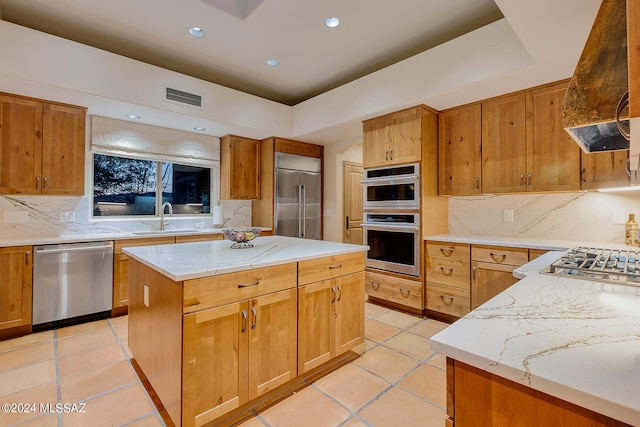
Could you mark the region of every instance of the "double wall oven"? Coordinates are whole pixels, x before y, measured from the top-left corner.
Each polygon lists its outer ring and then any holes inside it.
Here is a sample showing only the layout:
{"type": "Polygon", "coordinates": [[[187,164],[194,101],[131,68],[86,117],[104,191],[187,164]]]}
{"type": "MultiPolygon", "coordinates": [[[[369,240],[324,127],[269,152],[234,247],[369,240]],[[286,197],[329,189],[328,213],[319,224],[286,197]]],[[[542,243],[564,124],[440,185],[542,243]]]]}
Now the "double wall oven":
{"type": "Polygon", "coordinates": [[[365,170],[363,182],[364,220],[363,226],[364,234],[364,244],[369,246],[365,263],[367,267],[387,271],[414,276],[420,276],[420,168],[419,163],[371,169],[365,170]]]}

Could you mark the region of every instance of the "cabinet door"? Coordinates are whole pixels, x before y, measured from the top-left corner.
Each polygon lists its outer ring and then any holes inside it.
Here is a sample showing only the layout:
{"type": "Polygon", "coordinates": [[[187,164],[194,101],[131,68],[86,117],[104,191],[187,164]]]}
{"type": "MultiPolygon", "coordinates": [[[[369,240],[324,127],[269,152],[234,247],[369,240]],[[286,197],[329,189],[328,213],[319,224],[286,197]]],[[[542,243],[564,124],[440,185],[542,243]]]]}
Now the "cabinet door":
{"type": "Polygon", "coordinates": [[[527,172],[528,191],[572,191],[580,189],[580,149],[564,129],[562,124],[563,108],[563,101],[568,83],[561,83],[527,92],[527,129],[527,172]]]}
{"type": "Polygon", "coordinates": [[[226,199],[239,199],[244,200],[260,198],[260,162],[261,150],[260,141],[252,139],[235,136],[224,136],[221,142],[221,198],[226,199]]]}
{"type": "Polygon", "coordinates": [[[283,384],[297,376],[297,289],[292,289],[260,297],[249,301],[249,344],[248,393],[249,401],[283,384]]]}
{"type": "Polygon", "coordinates": [[[230,304],[183,316],[183,332],[182,426],[200,426],[238,407],[248,401],[247,390],[247,368],[249,317],[247,302],[230,304]]]}
{"type": "Polygon", "coordinates": [[[128,276],[130,259],[128,255],[120,254],[114,255],[113,268],[114,269],[113,276],[113,308],[128,306],[129,300],[129,280],[128,276]]]}
{"type": "Polygon", "coordinates": [[[585,190],[611,187],[628,186],[630,182],[629,177],[626,172],[626,165],[629,154],[628,150],[619,151],[587,154],[581,151],[581,188],[585,190]]]}
{"type": "Polygon", "coordinates": [[[85,137],[85,109],[53,104],[44,104],[43,111],[43,128],[42,195],[84,195],[85,137]]]}
{"type": "Polygon", "coordinates": [[[0,194],[40,194],[41,182],[42,152],[42,103],[36,101],[0,95],[0,194]]]}
{"type": "Polygon", "coordinates": [[[391,140],[389,155],[390,164],[401,164],[421,161],[421,143],[422,139],[421,124],[421,107],[415,107],[410,109],[400,111],[390,114],[391,140]]]}
{"type": "Polygon", "coordinates": [[[525,93],[498,98],[482,104],[482,193],[526,192],[526,163],[525,124],[526,120],[525,107],[525,93]]]}
{"type": "Polygon", "coordinates": [[[332,306],[337,297],[332,280],[327,280],[306,285],[298,288],[298,375],[302,374],[332,359],[333,338],[332,327],[333,323],[331,318],[333,313],[332,306]]]}
{"type": "Polygon", "coordinates": [[[32,246],[14,247],[0,248],[0,275],[2,278],[0,281],[0,329],[6,329],[31,324],[32,304],[32,246]]]}
{"type": "Polygon", "coordinates": [[[334,356],[338,356],[364,341],[364,272],[360,272],[341,277],[334,279],[337,296],[333,307],[335,311],[335,334],[334,345],[335,352],[334,356]]]}
{"type": "Polygon", "coordinates": [[[518,266],[510,265],[505,265],[481,262],[472,262],[471,302],[471,308],[474,309],[509,287],[519,280],[513,276],[513,270],[518,266]]]}
{"type": "Polygon", "coordinates": [[[387,115],[369,120],[363,122],[363,168],[369,168],[387,165],[389,162],[389,151],[391,144],[390,117],[387,115]]]}
{"type": "Polygon", "coordinates": [[[444,195],[472,195],[481,193],[481,104],[476,104],[443,112],[439,117],[439,194],[444,195]]]}

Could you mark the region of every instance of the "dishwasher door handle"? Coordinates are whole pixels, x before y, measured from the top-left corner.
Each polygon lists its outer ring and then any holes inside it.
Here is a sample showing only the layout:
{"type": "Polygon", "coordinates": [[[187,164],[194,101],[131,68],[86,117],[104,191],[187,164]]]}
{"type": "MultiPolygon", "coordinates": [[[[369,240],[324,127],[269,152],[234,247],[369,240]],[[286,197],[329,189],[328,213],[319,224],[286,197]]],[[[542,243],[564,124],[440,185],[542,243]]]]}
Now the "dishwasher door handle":
{"type": "Polygon", "coordinates": [[[107,245],[94,246],[78,247],[68,247],[64,248],[46,249],[36,249],[35,252],[39,254],[47,254],[67,252],[83,251],[96,250],[105,250],[112,249],[113,246],[111,244],[107,245]]]}

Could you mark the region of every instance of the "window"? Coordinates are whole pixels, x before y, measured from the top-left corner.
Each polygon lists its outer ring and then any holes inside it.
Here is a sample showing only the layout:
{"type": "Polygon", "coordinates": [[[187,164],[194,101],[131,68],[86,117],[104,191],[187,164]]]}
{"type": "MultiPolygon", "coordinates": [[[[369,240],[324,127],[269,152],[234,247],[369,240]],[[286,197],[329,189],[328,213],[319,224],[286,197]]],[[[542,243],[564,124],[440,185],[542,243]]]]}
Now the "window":
{"type": "Polygon", "coordinates": [[[93,187],[94,217],[101,216],[154,216],[159,214],[155,208],[168,200],[172,205],[174,215],[210,214],[210,191],[211,169],[206,167],[184,165],[165,162],[159,162],[98,154],[94,154],[94,176],[93,187]]]}

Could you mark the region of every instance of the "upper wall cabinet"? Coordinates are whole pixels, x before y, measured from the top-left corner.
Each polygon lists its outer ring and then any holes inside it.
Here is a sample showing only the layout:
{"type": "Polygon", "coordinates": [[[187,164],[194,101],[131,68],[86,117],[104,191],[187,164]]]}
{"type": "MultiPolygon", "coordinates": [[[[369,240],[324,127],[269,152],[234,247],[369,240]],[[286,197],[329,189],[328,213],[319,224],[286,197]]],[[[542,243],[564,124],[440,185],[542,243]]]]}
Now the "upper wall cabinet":
{"type": "Polygon", "coordinates": [[[221,199],[239,199],[243,200],[256,199],[260,199],[260,141],[253,139],[231,135],[227,135],[221,138],[220,155],[220,162],[221,166],[220,175],[221,184],[220,185],[221,199]]]}
{"type": "Polygon", "coordinates": [[[367,168],[415,162],[421,161],[422,130],[422,119],[425,106],[417,106],[379,117],[363,121],[363,166],[367,168]]]}
{"type": "Polygon", "coordinates": [[[439,116],[439,191],[441,195],[472,195],[481,193],[481,104],[474,104],[442,112],[439,116]]]}
{"type": "Polygon", "coordinates": [[[86,109],[83,108],[0,94],[0,194],[50,195],[82,195],[84,191],[85,140],[86,109]]]}

